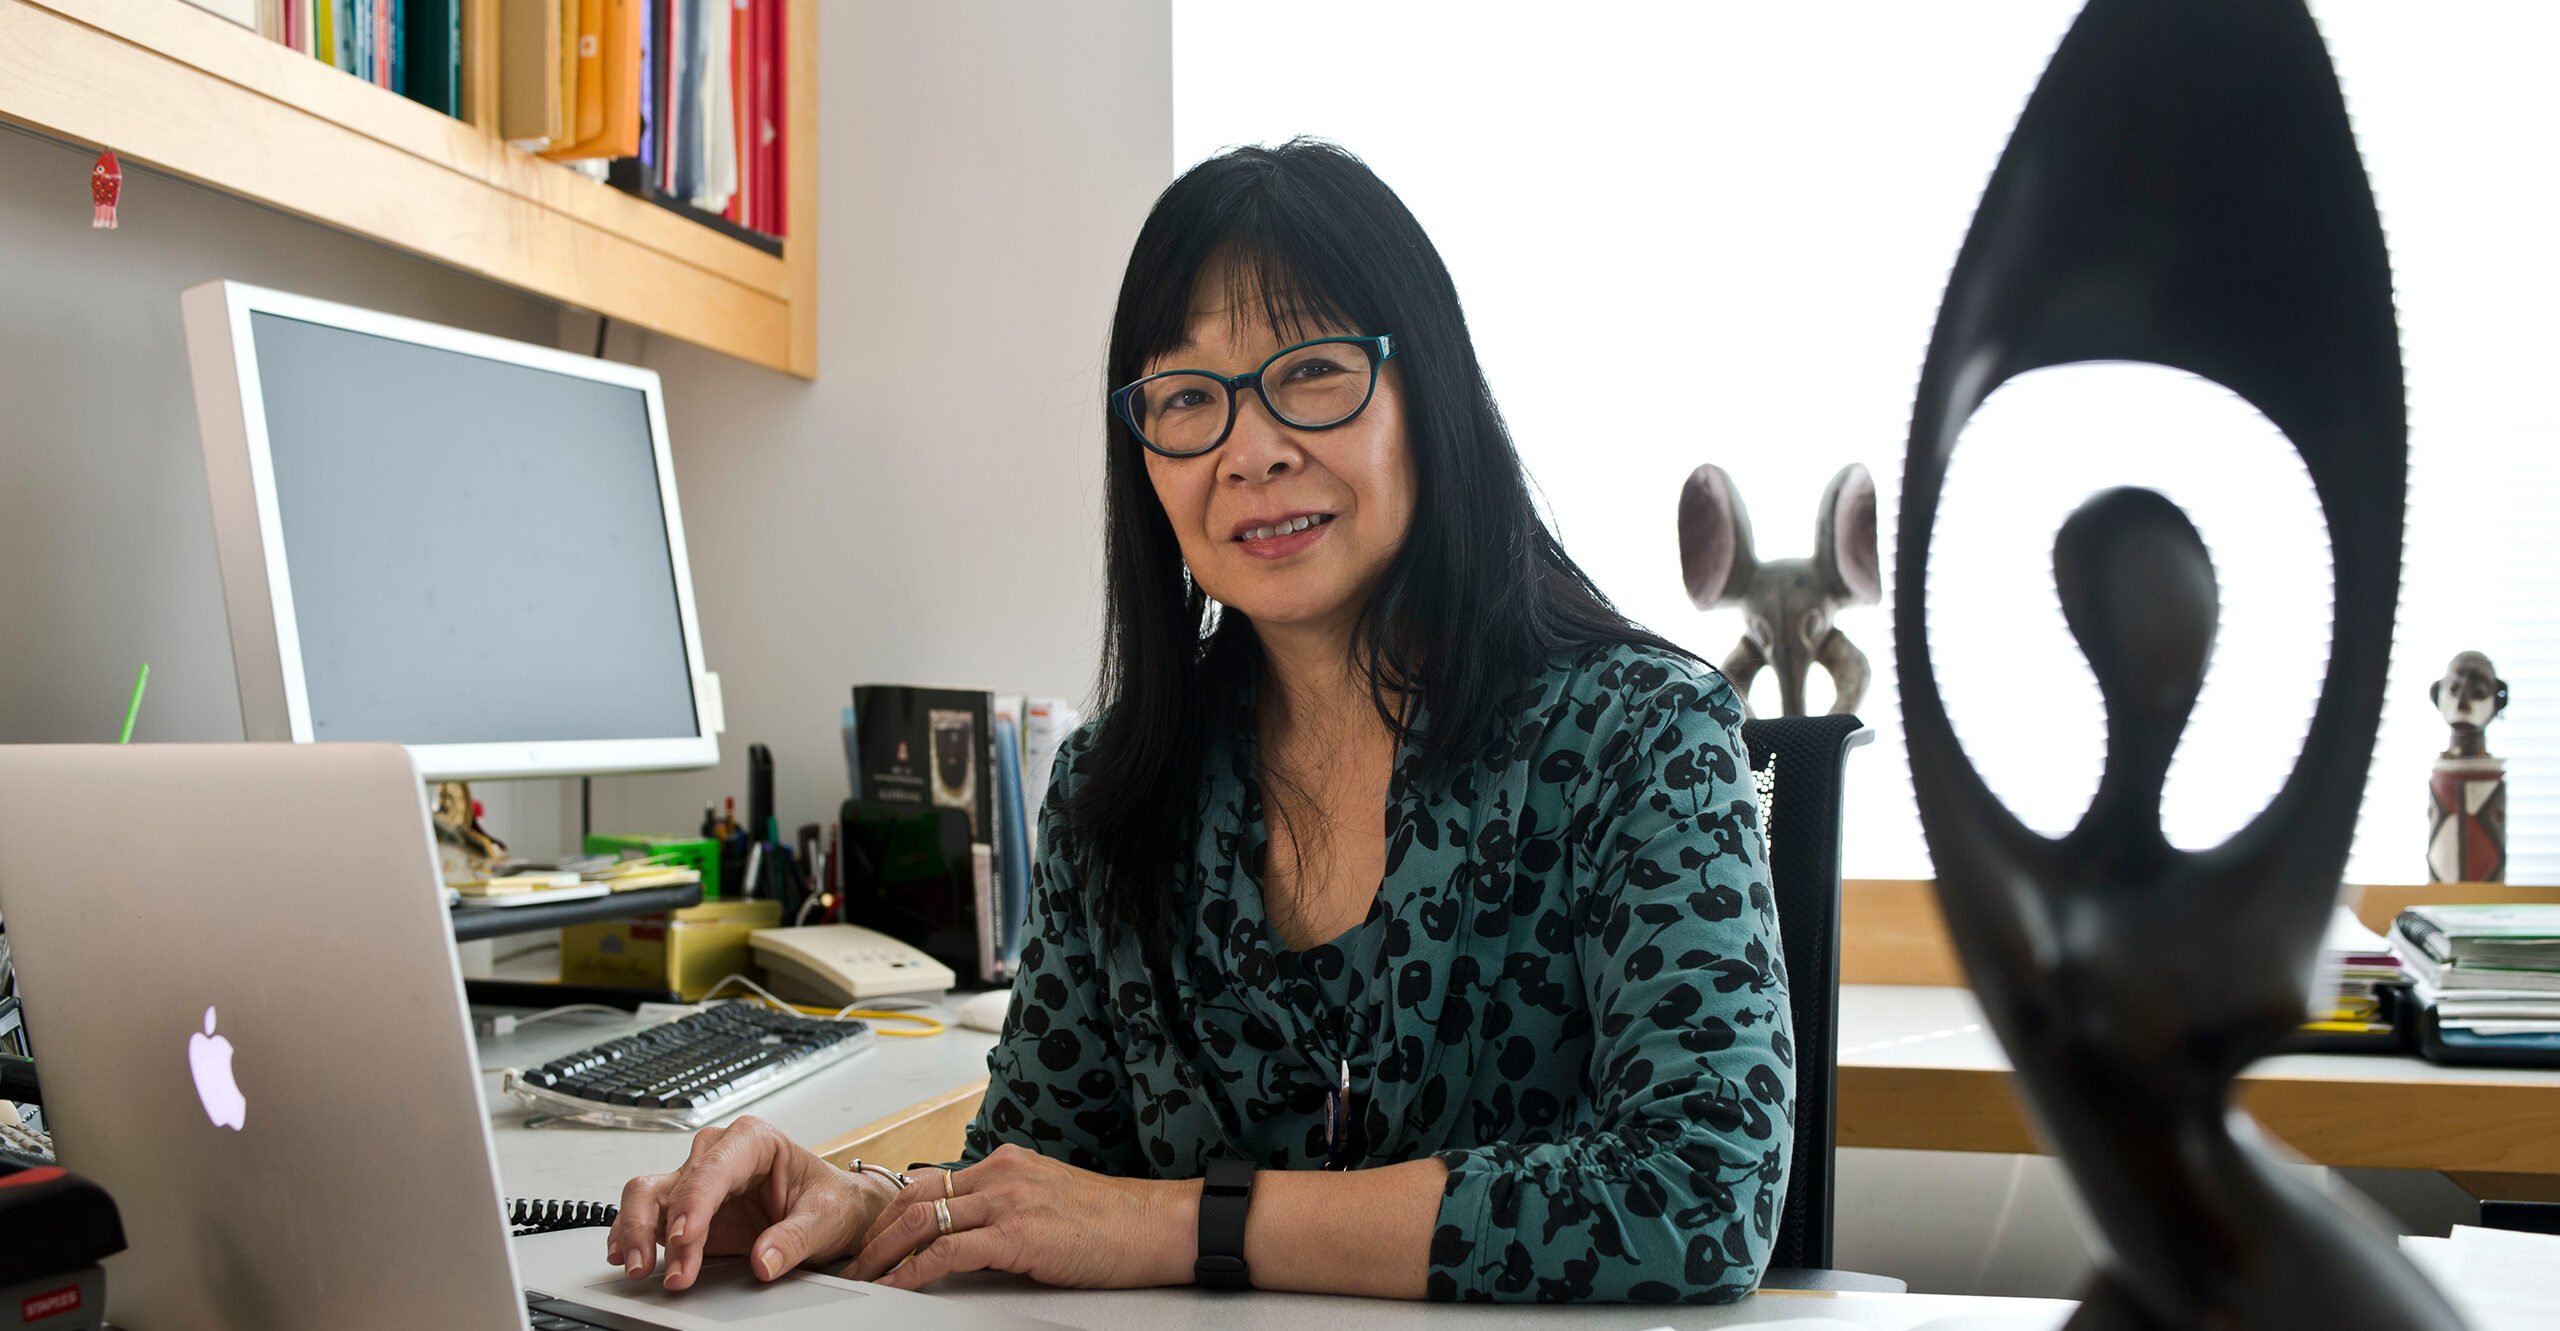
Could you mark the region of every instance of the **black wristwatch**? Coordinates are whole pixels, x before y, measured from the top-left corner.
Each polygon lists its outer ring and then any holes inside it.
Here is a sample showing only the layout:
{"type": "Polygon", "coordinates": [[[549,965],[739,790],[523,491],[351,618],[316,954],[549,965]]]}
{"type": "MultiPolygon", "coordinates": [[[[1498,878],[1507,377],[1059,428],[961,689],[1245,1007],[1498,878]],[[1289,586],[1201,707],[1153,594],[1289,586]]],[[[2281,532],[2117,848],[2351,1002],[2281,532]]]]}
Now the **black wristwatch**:
{"type": "Polygon", "coordinates": [[[1208,1161],[1199,1205],[1198,1250],[1194,1271],[1196,1283],[1206,1288],[1250,1289],[1250,1276],[1244,1253],[1246,1220],[1257,1166],[1249,1160],[1221,1158],[1208,1161]]]}

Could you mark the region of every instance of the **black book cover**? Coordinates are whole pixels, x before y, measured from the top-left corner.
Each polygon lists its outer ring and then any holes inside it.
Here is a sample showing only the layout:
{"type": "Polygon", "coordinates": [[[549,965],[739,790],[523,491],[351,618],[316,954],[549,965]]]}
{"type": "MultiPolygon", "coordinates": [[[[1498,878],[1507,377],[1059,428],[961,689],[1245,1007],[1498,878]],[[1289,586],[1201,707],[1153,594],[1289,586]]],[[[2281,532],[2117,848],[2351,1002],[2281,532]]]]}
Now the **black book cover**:
{"type": "Polygon", "coordinates": [[[968,965],[954,964],[954,969],[990,981],[1000,978],[996,952],[995,763],[992,692],[977,690],[870,684],[853,689],[860,786],[866,804],[955,811],[965,819],[971,852],[972,898],[967,905],[977,948],[968,965]]]}

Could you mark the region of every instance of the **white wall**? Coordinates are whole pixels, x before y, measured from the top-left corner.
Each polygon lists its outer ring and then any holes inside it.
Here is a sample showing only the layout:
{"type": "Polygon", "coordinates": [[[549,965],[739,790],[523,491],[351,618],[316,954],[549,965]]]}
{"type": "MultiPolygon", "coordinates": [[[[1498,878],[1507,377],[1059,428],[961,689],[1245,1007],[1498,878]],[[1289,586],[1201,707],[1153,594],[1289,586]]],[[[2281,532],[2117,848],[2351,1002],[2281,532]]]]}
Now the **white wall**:
{"type": "Polygon", "coordinates": [[[242,731],[178,301],[181,289],[211,278],[233,278],[517,338],[548,342],[555,326],[552,306],[414,258],[127,164],[118,230],[92,230],[88,176],[95,154],[0,128],[0,743],[98,741],[115,738],[139,662],[153,666],[136,740],[239,740],[242,731]]]}
{"type": "MultiPolygon", "coordinates": [[[[745,745],[765,741],[775,752],[782,823],[830,819],[847,789],[837,718],[857,682],[948,683],[1085,698],[1099,657],[1102,367],[1112,302],[1138,223],[1171,174],[1170,22],[1165,0],[1059,6],[977,3],[828,3],[822,18],[820,376],[811,384],[659,338],[613,332],[607,355],[637,359],[663,373],[706,655],[723,679],[728,725],[718,772],[597,780],[593,816],[600,831],[692,828],[706,799],[744,792],[745,745]]],[[[563,344],[591,348],[592,321],[566,319],[563,344]]]]}

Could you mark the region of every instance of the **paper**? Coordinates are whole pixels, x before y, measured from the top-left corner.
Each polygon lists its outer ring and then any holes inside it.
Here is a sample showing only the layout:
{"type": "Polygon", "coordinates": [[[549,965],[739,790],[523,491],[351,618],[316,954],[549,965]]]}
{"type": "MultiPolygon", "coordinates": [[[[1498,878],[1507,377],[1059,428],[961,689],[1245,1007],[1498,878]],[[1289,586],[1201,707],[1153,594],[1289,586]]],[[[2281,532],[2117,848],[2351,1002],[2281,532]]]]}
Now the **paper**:
{"type": "Polygon", "coordinates": [[[2560,1237],[2456,1225],[2448,1239],[2404,1235],[2400,1242],[2402,1252],[2446,1294],[2474,1331],[2560,1331],[2560,1237]]]}

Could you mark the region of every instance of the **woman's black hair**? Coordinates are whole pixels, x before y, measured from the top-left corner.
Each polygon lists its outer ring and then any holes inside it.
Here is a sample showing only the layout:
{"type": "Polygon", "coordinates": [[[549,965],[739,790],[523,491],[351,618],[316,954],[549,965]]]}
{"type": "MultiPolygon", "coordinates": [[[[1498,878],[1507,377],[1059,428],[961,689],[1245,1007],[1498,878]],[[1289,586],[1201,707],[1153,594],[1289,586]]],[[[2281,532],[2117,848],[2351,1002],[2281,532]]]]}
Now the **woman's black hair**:
{"type": "MultiPolygon", "coordinates": [[[[1392,335],[1418,495],[1409,530],[1367,605],[1353,649],[1381,718],[1418,752],[1426,774],[1453,772],[1504,717],[1503,703],[1560,652],[1613,642],[1690,654],[1624,618],[1558,544],[1534,508],[1527,476],[1475,355],[1455,288],[1437,251],[1400,199],[1361,160],[1334,144],[1302,138],[1276,148],[1236,147],[1193,166],[1165,189],[1141,228],[1119,294],[1108,356],[1108,387],[1126,384],[1186,338],[1196,285],[1213,261],[1223,263],[1231,308],[1245,319],[1257,308],[1286,341],[1337,330],[1392,335]]],[[[1187,573],[1177,539],[1149,480],[1142,442],[1106,407],[1106,625],[1097,724],[1067,813],[1085,849],[1098,925],[1137,940],[1150,961],[1164,958],[1177,929],[1171,906],[1196,833],[1203,740],[1219,728],[1252,725],[1243,708],[1259,672],[1261,651],[1243,614],[1221,614],[1187,573]]]]}

